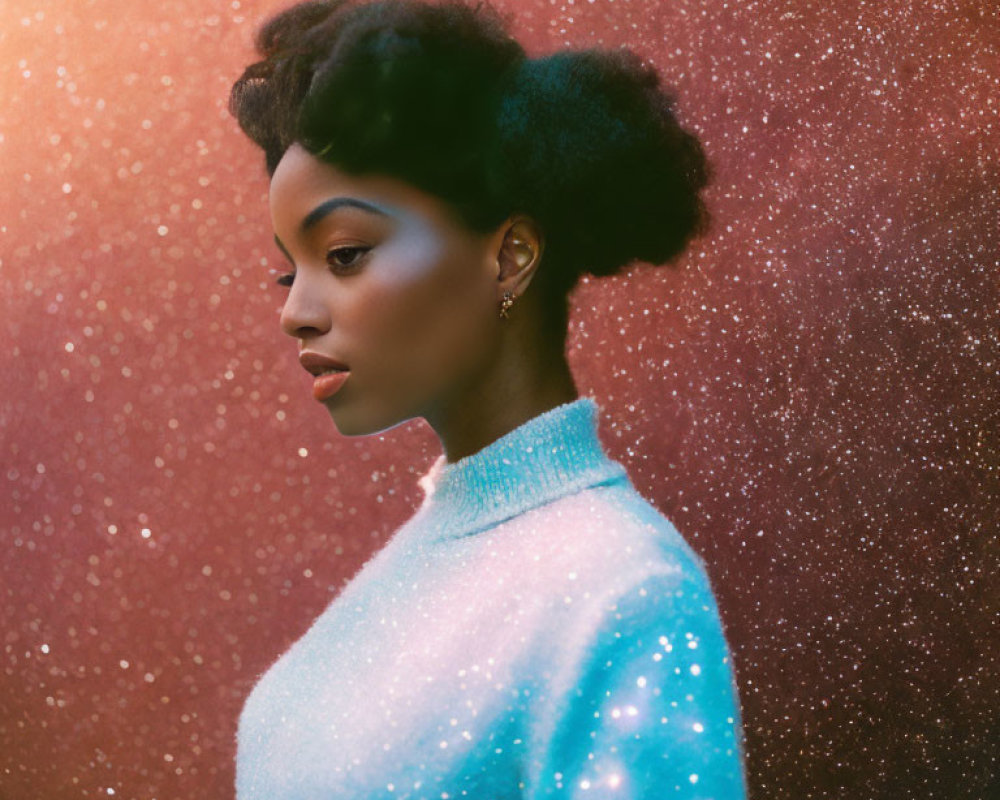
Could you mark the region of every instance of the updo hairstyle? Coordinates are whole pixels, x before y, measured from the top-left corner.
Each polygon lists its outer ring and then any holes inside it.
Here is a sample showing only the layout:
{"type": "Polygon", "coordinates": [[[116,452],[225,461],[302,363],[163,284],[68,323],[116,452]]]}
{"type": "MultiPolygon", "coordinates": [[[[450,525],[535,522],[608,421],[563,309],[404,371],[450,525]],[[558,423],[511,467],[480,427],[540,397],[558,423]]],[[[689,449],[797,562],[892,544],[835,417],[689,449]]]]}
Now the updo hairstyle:
{"type": "Polygon", "coordinates": [[[531,59],[507,31],[508,20],[485,1],[473,7],[459,0],[428,3],[417,0],[313,0],[293,6],[270,19],[255,37],[261,60],[249,66],[232,87],[229,108],[246,134],[264,150],[268,173],[272,175],[286,149],[296,141],[316,156],[351,174],[388,174],[443,200],[470,229],[487,233],[516,211],[535,219],[544,237],[543,262],[534,283],[542,285],[553,326],[565,332],[568,294],[581,275],[611,276],[636,259],[657,265],[672,260],[707,226],[708,216],[699,193],[709,180],[709,168],[698,140],[680,126],[673,112],[674,98],[661,88],[658,72],[628,49],[566,50],[531,59]]]}

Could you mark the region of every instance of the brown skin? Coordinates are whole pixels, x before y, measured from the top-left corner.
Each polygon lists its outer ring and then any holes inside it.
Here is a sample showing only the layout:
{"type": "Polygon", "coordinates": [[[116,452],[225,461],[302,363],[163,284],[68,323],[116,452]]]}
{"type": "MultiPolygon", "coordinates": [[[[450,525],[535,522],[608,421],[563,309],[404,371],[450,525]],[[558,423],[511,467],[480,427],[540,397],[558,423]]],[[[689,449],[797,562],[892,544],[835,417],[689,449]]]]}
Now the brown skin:
{"type": "Polygon", "coordinates": [[[296,275],[281,313],[281,328],[300,343],[299,349],[317,352],[347,365],[352,373],[338,393],[323,401],[341,434],[352,436],[376,433],[421,416],[437,433],[449,463],[474,453],[540,413],[579,397],[565,357],[564,342],[542,333],[543,310],[535,292],[526,292],[541,263],[544,242],[535,223],[525,215],[515,214],[487,234],[470,231],[440,200],[398,179],[382,175],[351,176],[293,144],[280,162],[271,180],[269,202],[275,235],[296,275]],[[335,197],[349,197],[378,206],[386,216],[348,206],[329,211],[305,231],[301,224],[316,208],[335,197]],[[498,317],[503,292],[511,291],[516,299],[507,319],[498,317]]]}

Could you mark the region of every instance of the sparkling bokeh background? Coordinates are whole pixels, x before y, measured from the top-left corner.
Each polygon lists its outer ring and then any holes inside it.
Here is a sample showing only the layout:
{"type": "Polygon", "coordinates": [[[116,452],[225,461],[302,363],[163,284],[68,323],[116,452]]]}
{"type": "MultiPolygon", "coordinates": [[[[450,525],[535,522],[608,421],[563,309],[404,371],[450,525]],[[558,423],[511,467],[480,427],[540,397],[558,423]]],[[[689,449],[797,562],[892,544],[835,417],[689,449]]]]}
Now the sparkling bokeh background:
{"type": "MultiPolygon", "coordinates": [[[[658,64],[714,162],[713,229],[674,270],[640,265],[624,279],[585,282],[577,291],[570,343],[579,388],[602,403],[605,445],[708,562],[738,669],[754,798],[983,798],[1000,796],[998,519],[1000,255],[1000,22],[994,2],[736,2],[721,0],[507,0],[515,31],[533,54],[561,47],[629,45],[658,64]]],[[[77,0],[6,0],[0,7],[0,359],[0,499],[2,682],[0,686],[0,797],[217,798],[231,796],[236,717],[256,677],[296,638],[421,500],[417,480],[441,450],[422,420],[359,440],[338,435],[278,326],[280,257],[271,243],[262,160],[224,111],[229,86],[251,57],[251,32],[280,2],[77,0]]]]}

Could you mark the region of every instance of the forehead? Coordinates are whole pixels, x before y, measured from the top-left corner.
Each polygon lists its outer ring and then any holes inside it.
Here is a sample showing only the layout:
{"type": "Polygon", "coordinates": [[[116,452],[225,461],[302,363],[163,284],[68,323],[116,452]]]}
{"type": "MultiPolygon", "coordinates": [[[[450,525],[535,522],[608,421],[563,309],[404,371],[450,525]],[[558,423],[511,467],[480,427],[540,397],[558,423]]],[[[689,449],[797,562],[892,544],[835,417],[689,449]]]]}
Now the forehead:
{"type": "Polygon", "coordinates": [[[269,191],[269,203],[276,228],[280,219],[287,224],[296,225],[321,203],[337,197],[352,198],[373,204],[399,220],[427,224],[445,228],[462,227],[458,221],[442,201],[404,181],[390,176],[370,174],[360,175],[351,174],[315,157],[300,145],[294,143],[286,152],[272,175],[269,191]]]}

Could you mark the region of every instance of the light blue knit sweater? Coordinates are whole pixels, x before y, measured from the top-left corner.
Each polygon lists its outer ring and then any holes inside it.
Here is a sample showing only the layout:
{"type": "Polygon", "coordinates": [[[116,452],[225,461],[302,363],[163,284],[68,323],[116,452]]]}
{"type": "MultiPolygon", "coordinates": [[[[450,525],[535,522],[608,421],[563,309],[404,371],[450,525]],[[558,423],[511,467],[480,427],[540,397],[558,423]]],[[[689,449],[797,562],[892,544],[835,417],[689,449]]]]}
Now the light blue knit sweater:
{"type": "Polygon", "coordinates": [[[667,520],[634,490],[622,466],[607,457],[597,436],[598,406],[584,397],[539,415],[473,455],[449,465],[441,456],[421,481],[426,496],[420,509],[361,570],[311,627],[264,675],[247,701],[240,719],[236,768],[238,800],[425,799],[506,800],[548,798],[709,798],[739,800],[746,797],[740,711],[727,647],[704,565],[667,520]]]}

